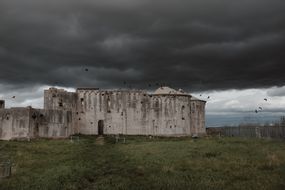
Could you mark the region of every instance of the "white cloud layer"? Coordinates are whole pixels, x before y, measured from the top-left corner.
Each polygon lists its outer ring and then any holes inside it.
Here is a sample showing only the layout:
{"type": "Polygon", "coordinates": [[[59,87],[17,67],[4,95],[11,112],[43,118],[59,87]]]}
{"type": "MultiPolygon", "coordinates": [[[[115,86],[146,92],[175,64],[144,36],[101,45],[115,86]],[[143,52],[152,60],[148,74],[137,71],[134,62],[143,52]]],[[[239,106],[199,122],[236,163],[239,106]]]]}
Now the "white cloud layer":
{"type": "Polygon", "coordinates": [[[285,96],[285,86],[281,87],[274,87],[270,89],[267,93],[269,96],[285,96]]]}
{"type": "Polygon", "coordinates": [[[275,87],[259,89],[234,90],[216,91],[212,91],[197,93],[193,93],[193,95],[198,97],[207,101],[206,108],[206,126],[208,127],[229,126],[233,126],[241,124],[270,124],[278,122],[281,116],[285,115],[285,86],[281,87],[275,87]],[[255,113],[255,110],[258,110],[258,113],[255,113]],[[207,97],[210,96],[210,99],[207,97]]]}
{"type": "Polygon", "coordinates": [[[210,114],[223,114],[232,113],[249,112],[253,112],[258,109],[261,112],[285,112],[285,87],[273,87],[265,89],[257,89],[235,90],[215,91],[196,93],[193,94],[196,96],[207,101],[206,111],[210,114]],[[210,95],[210,99],[206,98],[210,95]],[[262,110],[259,108],[261,106],[262,110]],[[199,95],[202,94],[202,96],[199,95]]]}

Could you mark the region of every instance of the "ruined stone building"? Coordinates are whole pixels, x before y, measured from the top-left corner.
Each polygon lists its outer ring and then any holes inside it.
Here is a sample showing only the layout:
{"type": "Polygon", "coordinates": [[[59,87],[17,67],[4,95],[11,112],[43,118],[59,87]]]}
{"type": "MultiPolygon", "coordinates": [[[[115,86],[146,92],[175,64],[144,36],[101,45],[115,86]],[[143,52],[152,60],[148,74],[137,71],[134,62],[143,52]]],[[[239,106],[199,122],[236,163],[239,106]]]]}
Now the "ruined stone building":
{"type": "Polygon", "coordinates": [[[24,138],[36,138],[40,137],[53,138],[63,138],[75,134],[88,134],[93,135],[114,134],[137,135],[172,136],[184,136],[201,135],[205,134],[205,101],[196,98],[186,93],[181,90],[177,91],[168,87],[160,87],[153,93],[149,93],[144,90],[103,90],[96,88],[79,88],[74,92],[68,92],[62,89],[52,88],[44,91],[44,109],[35,109],[31,107],[21,108],[13,108],[5,109],[5,103],[2,99],[0,102],[0,139],[5,140],[24,138]]]}

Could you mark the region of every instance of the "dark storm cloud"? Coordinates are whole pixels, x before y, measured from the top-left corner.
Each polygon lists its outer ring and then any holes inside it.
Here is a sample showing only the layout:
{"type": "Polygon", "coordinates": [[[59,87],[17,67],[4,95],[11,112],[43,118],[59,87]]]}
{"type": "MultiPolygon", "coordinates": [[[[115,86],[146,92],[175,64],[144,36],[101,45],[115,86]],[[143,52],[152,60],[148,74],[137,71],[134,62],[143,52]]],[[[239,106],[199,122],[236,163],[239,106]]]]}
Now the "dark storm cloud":
{"type": "Polygon", "coordinates": [[[271,89],[267,92],[268,95],[272,97],[280,97],[285,96],[285,86],[281,87],[278,87],[280,88],[275,87],[271,89]]]}
{"type": "Polygon", "coordinates": [[[267,87],[275,85],[285,85],[285,76],[282,69],[285,59],[285,0],[243,0],[239,1],[217,0],[188,0],[174,1],[158,0],[154,1],[146,0],[110,0],[106,1],[88,0],[77,1],[73,0],[0,0],[0,83],[15,86],[58,85],[71,87],[82,86],[115,87],[122,87],[125,80],[128,86],[147,88],[148,84],[163,83],[178,87],[194,90],[267,87]]]}

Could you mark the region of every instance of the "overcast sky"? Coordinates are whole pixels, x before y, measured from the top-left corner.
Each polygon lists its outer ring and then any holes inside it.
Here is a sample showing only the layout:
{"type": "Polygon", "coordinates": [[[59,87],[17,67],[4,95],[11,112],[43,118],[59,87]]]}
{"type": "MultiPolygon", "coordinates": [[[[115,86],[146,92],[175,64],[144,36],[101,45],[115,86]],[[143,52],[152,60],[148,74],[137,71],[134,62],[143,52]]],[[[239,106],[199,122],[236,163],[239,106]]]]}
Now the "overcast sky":
{"type": "Polygon", "coordinates": [[[81,86],[93,86],[103,88],[121,88],[129,86],[151,90],[155,88],[157,83],[169,85],[174,88],[182,88],[198,96],[201,91],[204,96],[212,95],[207,105],[207,112],[213,114],[226,112],[244,112],[255,109],[260,105],[265,106],[268,112],[282,112],[285,108],[285,76],[284,72],[285,50],[285,0],[242,0],[238,1],[220,0],[109,0],[0,0],[0,98],[7,100],[8,106],[24,106],[28,105],[41,106],[42,102],[43,89],[54,85],[72,89],[81,86]],[[271,100],[266,103],[262,101],[265,96],[271,100]],[[18,96],[15,100],[10,97],[14,95],[18,96]]]}

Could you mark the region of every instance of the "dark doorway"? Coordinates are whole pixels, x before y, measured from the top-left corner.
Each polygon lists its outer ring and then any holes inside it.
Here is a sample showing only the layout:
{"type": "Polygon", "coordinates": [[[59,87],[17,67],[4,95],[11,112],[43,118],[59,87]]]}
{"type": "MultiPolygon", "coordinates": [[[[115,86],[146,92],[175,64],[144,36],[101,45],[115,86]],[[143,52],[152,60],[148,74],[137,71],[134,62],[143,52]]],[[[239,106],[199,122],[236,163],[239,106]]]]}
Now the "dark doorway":
{"type": "Polygon", "coordinates": [[[104,121],[103,120],[99,120],[98,123],[98,135],[103,135],[104,133],[104,121]]]}

